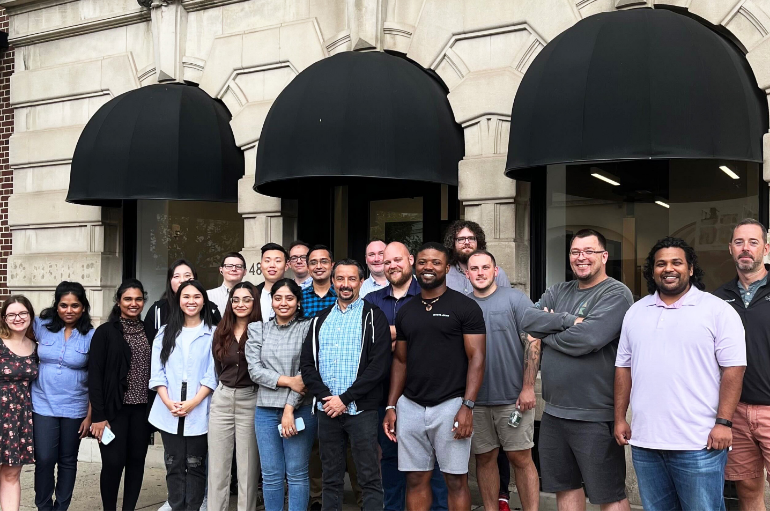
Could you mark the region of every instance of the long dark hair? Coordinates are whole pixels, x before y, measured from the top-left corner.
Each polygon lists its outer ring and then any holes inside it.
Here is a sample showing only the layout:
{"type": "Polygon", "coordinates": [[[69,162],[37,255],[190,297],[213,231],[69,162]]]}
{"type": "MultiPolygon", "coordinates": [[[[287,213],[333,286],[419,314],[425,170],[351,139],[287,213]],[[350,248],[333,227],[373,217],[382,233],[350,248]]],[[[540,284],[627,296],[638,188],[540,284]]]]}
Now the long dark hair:
{"type": "Polygon", "coordinates": [[[197,280],[197,272],[194,266],[187,259],[181,258],[174,261],[169,267],[167,272],[166,287],[161,299],[166,299],[170,301],[174,295],[171,285],[171,281],[175,270],[178,266],[184,265],[188,266],[191,270],[193,275],[193,279],[197,280]]]}
{"type": "MultiPolygon", "coordinates": [[[[234,329],[237,322],[237,318],[233,310],[231,301],[236,290],[241,289],[247,289],[253,300],[253,307],[248,319],[248,323],[262,321],[261,312],[255,286],[248,281],[244,281],[237,284],[231,289],[225,309],[222,314],[222,319],[218,325],[213,336],[212,347],[213,355],[216,360],[222,362],[231,343],[235,341],[234,329]]],[[[239,341],[241,351],[243,351],[247,336],[244,335],[239,341]]]]}
{"type": "Polygon", "coordinates": [[[147,300],[147,294],[141,282],[136,279],[131,278],[123,281],[117,290],[114,299],[115,303],[108,318],[109,323],[116,321],[121,317],[120,304],[120,300],[125,292],[130,289],[138,289],[141,293],[145,301],[147,300]]]}
{"type": "Polygon", "coordinates": [[[282,287],[288,287],[290,291],[297,299],[297,310],[295,314],[295,318],[300,319],[304,319],[304,311],[302,308],[302,300],[303,294],[302,289],[293,279],[287,278],[282,278],[272,285],[270,296],[272,297],[275,292],[282,287]]]}
{"type": "Polygon", "coordinates": [[[647,282],[648,293],[652,296],[658,289],[654,279],[654,273],[655,255],[659,250],[667,248],[678,248],[683,249],[688,267],[693,269],[693,274],[690,278],[690,284],[701,290],[705,290],[705,285],[703,281],[705,273],[699,265],[697,256],[693,248],[682,239],[674,237],[665,237],[657,242],[650,251],[647,257],[643,271],[643,275],[647,282]]]}
{"type": "Polygon", "coordinates": [[[208,296],[204,287],[199,281],[192,279],[181,283],[176,294],[172,294],[174,303],[170,303],[168,319],[163,336],[162,347],[160,358],[162,365],[165,365],[171,353],[175,347],[177,337],[181,331],[184,325],[185,319],[180,303],[181,291],[189,286],[195,287],[201,294],[203,298],[203,306],[200,313],[201,318],[206,327],[210,328],[213,324],[213,314],[208,296]]]}
{"type": "Polygon", "coordinates": [[[70,294],[74,295],[81,304],[83,308],[83,314],[77,322],[75,328],[81,335],[85,335],[95,327],[91,324],[90,309],[90,304],[86,296],[86,292],[83,286],[77,282],[63,281],[56,287],[52,306],[43,310],[39,317],[44,320],[50,320],[46,327],[51,332],[57,333],[64,328],[65,324],[58,313],[58,307],[63,297],[70,294]]]}

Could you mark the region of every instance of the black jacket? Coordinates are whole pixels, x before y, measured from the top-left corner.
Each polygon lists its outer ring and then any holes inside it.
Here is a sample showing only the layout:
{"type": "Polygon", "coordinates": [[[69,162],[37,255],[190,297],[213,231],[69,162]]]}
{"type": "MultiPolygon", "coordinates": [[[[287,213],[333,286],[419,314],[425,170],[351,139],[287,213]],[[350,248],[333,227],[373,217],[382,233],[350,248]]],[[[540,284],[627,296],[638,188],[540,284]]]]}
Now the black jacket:
{"type": "MultiPolygon", "coordinates": [[[[149,343],[152,344],[161,326],[167,324],[169,311],[169,301],[165,298],[161,298],[151,306],[146,315],[144,321],[145,330],[149,343]]],[[[216,304],[210,302],[211,309],[213,314],[213,324],[216,325],[221,321],[221,315],[216,304]]]]}
{"type": "MultiPolygon", "coordinates": [[[[101,324],[95,331],[91,343],[89,355],[88,376],[89,397],[92,409],[92,422],[112,421],[123,406],[123,399],[128,387],[128,375],[131,358],[131,348],[124,338],[122,326],[119,319],[101,324]]],[[[148,398],[148,414],[153,401],[148,398]]]]}
{"type": "MultiPolygon", "coordinates": [[[[362,349],[355,382],[339,397],[346,406],[354,400],[359,410],[376,410],[382,400],[383,388],[382,381],[390,376],[391,354],[391,335],[386,315],[377,307],[364,300],[362,314],[362,331],[360,335],[362,349]]],[[[300,365],[303,381],[309,392],[314,395],[314,412],[316,401],[332,395],[329,389],[323,382],[318,370],[319,334],[322,325],[334,306],[330,306],[312,320],[311,327],[303,344],[300,365]]]]}
{"type": "Polygon", "coordinates": [[[766,284],[757,290],[748,307],[744,306],[738,289],[739,283],[737,278],[728,282],[715,291],[714,295],[724,300],[732,306],[740,316],[744,326],[746,338],[747,365],[743,381],[743,386],[740,401],[749,404],[770,406],[770,275],[766,284]]]}

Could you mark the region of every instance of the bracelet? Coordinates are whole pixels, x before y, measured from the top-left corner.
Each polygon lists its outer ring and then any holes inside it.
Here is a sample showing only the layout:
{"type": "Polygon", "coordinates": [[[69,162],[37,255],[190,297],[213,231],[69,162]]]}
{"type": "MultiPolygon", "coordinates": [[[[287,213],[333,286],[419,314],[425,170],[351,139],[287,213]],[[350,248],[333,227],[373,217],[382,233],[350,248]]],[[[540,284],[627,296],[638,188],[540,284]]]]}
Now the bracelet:
{"type": "Polygon", "coordinates": [[[388,405],[390,406],[386,406],[385,409],[387,411],[392,409],[395,410],[396,408],[396,406],[392,405],[388,405]]]}
{"type": "Polygon", "coordinates": [[[729,428],[732,428],[732,422],[726,419],[721,418],[717,418],[715,422],[715,424],[719,425],[723,425],[729,428]]]}

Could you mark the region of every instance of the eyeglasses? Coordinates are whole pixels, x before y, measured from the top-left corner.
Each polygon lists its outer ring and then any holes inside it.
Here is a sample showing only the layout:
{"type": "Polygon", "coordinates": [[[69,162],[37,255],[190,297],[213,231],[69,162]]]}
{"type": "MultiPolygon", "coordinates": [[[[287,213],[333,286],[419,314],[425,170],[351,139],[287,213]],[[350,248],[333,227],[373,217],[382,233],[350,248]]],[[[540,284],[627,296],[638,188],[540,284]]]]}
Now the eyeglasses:
{"type": "Polygon", "coordinates": [[[245,265],[239,264],[224,264],[223,267],[227,270],[231,270],[235,269],[236,270],[241,270],[245,269],[245,265]]]}
{"type": "Polygon", "coordinates": [[[309,267],[310,266],[316,266],[320,264],[321,265],[327,266],[331,264],[331,260],[329,259],[322,259],[318,260],[314,259],[308,262],[309,267]]]}
{"type": "Polygon", "coordinates": [[[241,303],[247,305],[253,302],[253,298],[249,297],[240,298],[238,297],[234,297],[230,300],[233,305],[237,305],[241,303]]]}
{"type": "Polygon", "coordinates": [[[583,253],[586,257],[590,257],[596,254],[601,254],[607,251],[605,250],[597,250],[589,249],[581,250],[573,249],[569,251],[570,257],[579,257],[583,253]]]}
{"type": "Polygon", "coordinates": [[[16,313],[9,313],[4,316],[5,320],[13,322],[17,319],[24,320],[28,319],[30,315],[29,312],[25,311],[24,312],[16,313]]]}
{"type": "Polygon", "coordinates": [[[466,236],[464,237],[456,237],[455,240],[456,243],[461,244],[472,243],[477,241],[477,237],[475,236],[466,236]]]}
{"type": "Polygon", "coordinates": [[[291,256],[289,259],[290,262],[295,263],[298,261],[307,261],[307,255],[302,255],[298,256],[294,255],[296,256],[291,256]]]}

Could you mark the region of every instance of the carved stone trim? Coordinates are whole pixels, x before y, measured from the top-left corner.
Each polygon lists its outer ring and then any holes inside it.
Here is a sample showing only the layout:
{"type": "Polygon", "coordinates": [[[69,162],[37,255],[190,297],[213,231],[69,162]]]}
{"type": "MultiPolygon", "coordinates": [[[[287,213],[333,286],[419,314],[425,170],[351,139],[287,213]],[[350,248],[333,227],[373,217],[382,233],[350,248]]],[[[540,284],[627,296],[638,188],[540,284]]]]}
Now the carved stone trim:
{"type": "Polygon", "coordinates": [[[114,15],[85,21],[77,24],[34,33],[17,37],[13,37],[9,39],[10,45],[17,48],[34,44],[77,36],[79,35],[150,21],[150,10],[142,10],[130,13],[114,15]]]}
{"type": "Polygon", "coordinates": [[[182,0],[182,4],[186,11],[191,12],[232,4],[243,2],[247,0],[182,0]]]}

